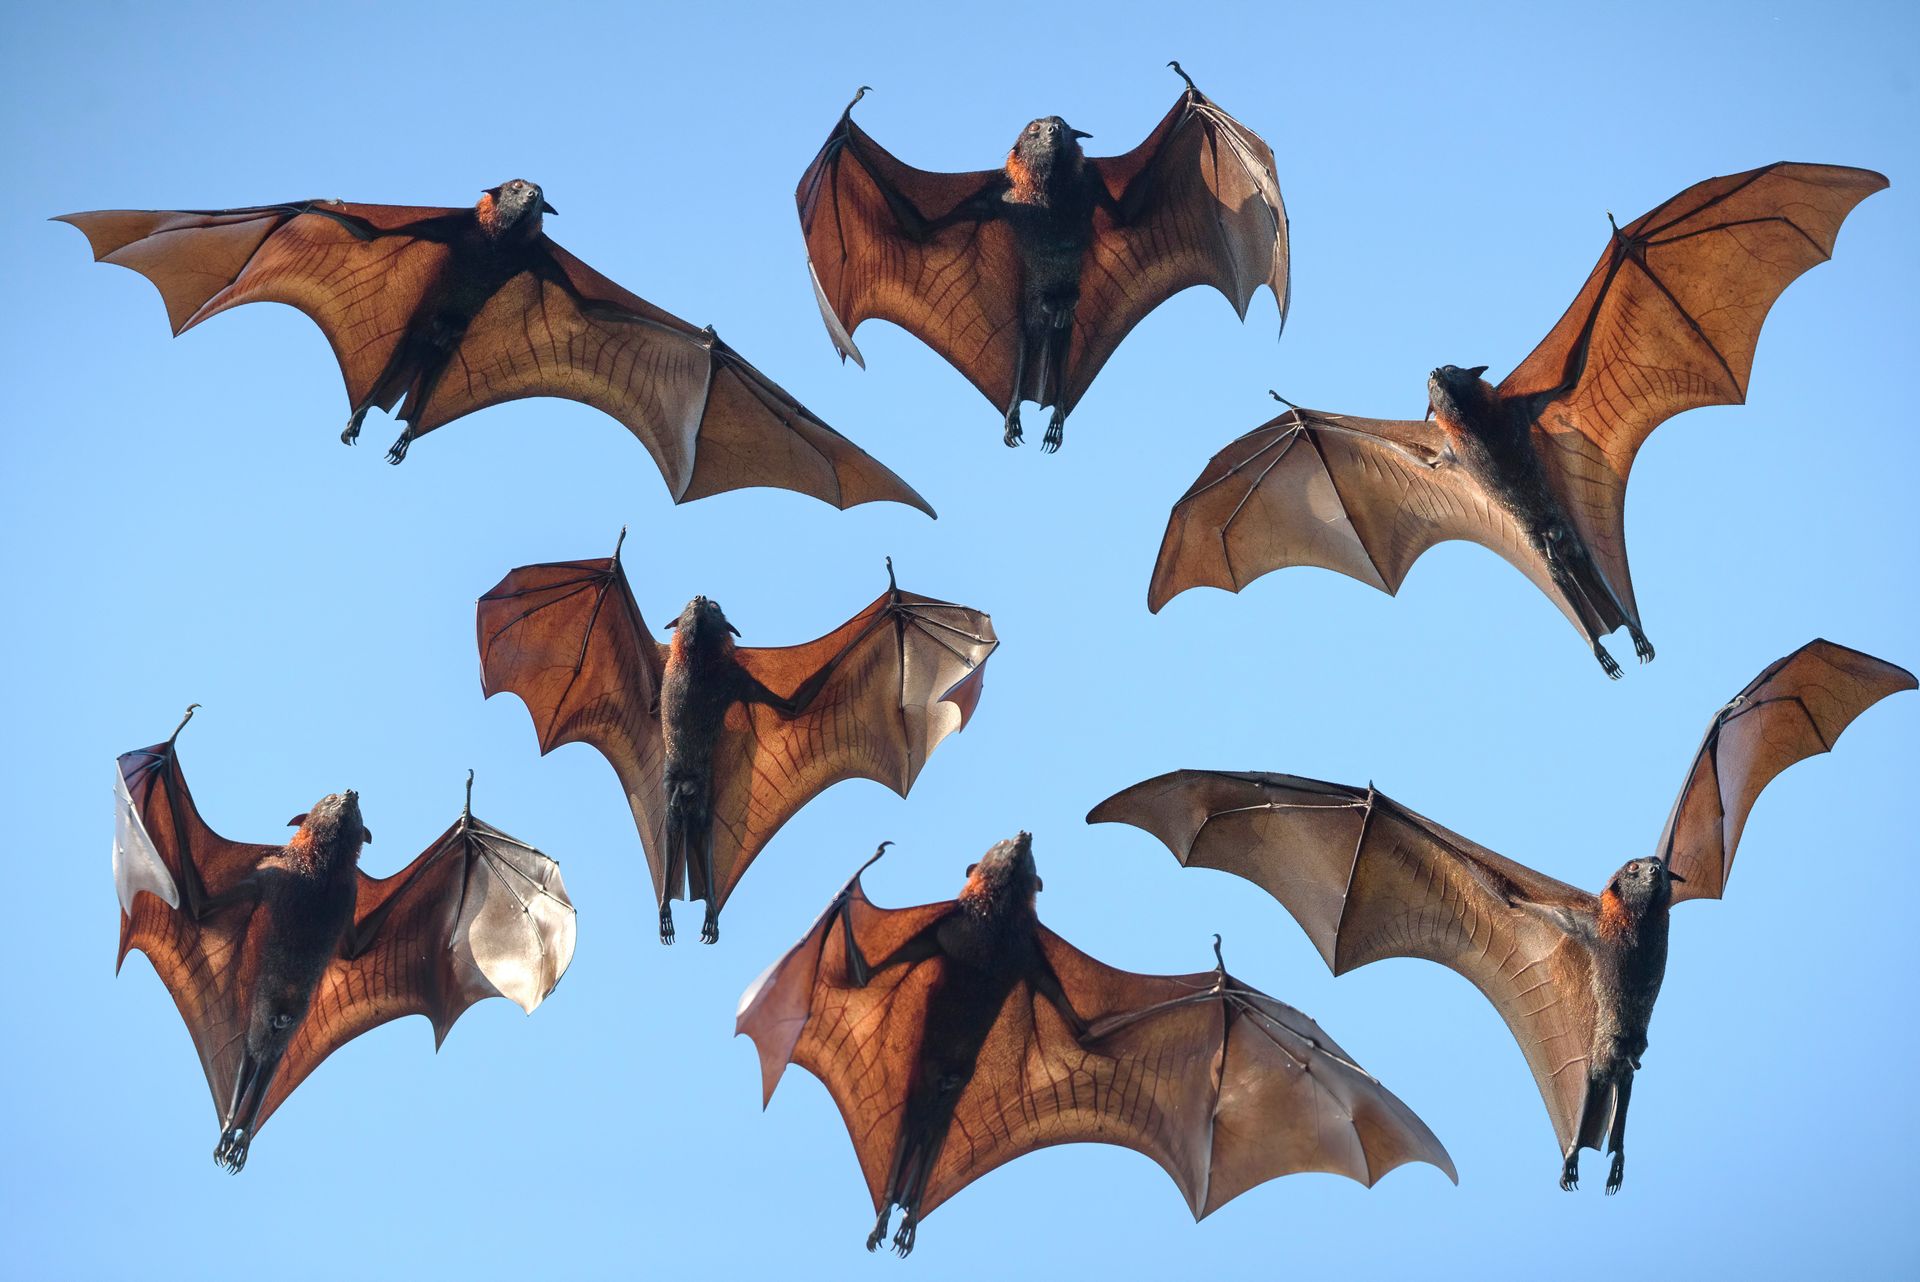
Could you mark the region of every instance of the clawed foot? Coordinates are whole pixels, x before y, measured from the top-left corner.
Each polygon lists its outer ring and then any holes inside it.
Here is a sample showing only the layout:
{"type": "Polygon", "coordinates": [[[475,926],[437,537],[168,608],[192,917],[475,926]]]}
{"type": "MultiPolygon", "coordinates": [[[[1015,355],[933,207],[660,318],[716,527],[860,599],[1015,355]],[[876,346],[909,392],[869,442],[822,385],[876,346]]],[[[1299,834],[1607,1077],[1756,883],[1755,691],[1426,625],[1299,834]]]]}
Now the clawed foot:
{"type": "Polygon", "coordinates": [[[1619,666],[1602,644],[1596,641],[1594,645],[1594,654],[1609,679],[1617,680],[1621,678],[1622,672],[1619,666]]]}
{"type": "Polygon", "coordinates": [[[246,1163],[250,1141],[246,1131],[236,1125],[224,1131],[213,1155],[215,1163],[233,1175],[241,1171],[246,1163]]]}
{"type": "Polygon", "coordinates": [[[663,945],[672,945],[675,941],[675,931],[670,909],[664,906],[660,912],[659,925],[660,940],[663,945]]]}
{"type": "Polygon", "coordinates": [[[710,914],[703,921],[700,939],[702,943],[710,945],[716,943],[719,936],[717,920],[717,916],[710,914]]]}
{"type": "Polygon", "coordinates": [[[367,410],[361,409],[354,412],[340,437],[342,443],[350,446],[354,444],[359,436],[362,424],[367,414],[367,410]]]}
{"type": "Polygon", "coordinates": [[[1563,1191],[1576,1191],[1578,1187],[1578,1151],[1576,1150],[1565,1158],[1560,1179],[1560,1186],[1563,1191]]]}
{"type": "Polygon", "coordinates": [[[874,1228],[867,1239],[866,1247],[869,1252],[875,1251],[880,1243],[885,1239],[892,1207],[890,1202],[880,1212],[874,1228]]]}
{"type": "Polygon", "coordinates": [[[390,448],[386,456],[386,462],[396,465],[403,461],[406,455],[412,439],[411,431],[402,434],[390,448]]]}
{"type": "Polygon", "coordinates": [[[1609,1174],[1604,1191],[1609,1196],[1616,1194],[1623,1182],[1624,1160],[1624,1151],[1617,1151],[1613,1155],[1609,1174]]]}
{"type": "Polygon", "coordinates": [[[1057,451],[1063,443],[1065,414],[1056,410],[1043,439],[1042,452],[1049,454],[1057,451]]]}
{"type": "Polygon", "coordinates": [[[1019,413],[1017,408],[1008,413],[1005,420],[1005,429],[1002,442],[1009,447],[1017,447],[1023,443],[1023,433],[1019,413]]]}
{"type": "Polygon", "coordinates": [[[915,1216],[907,1214],[893,1239],[893,1247],[899,1257],[904,1258],[910,1253],[913,1247],[917,1226],[915,1216]]]}
{"type": "Polygon", "coordinates": [[[1636,629],[1631,632],[1636,655],[1642,664],[1652,661],[1655,656],[1654,649],[1644,634],[1636,629]]]}

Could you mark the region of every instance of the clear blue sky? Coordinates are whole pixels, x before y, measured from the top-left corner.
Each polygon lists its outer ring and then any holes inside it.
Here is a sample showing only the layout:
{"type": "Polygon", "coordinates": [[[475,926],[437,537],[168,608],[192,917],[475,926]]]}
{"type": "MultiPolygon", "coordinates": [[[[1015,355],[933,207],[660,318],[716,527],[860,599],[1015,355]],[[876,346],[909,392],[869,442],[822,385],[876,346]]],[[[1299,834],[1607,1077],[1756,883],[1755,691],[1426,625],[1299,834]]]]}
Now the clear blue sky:
{"type": "Polygon", "coordinates": [[[1920,1260],[1910,1177],[1920,1130],[1912,819],[1920,697],[1893,698],[1759,802],[1726,901],[1683,908],[1638,1090],[1625,1192],[1561,1194],[1552,1132],[1519,1053],[1488,1004],[1452,973],[1405,960],[1333,980],[1280,905],[1226,875],[1183,871],[1143,832],[1081,824],[1088,805],[1142,777],[1182,765],[1289,770],[1381,789],[1500,851],[1587,887],[1651,847],[1706,718],[1766,663],[1816,635],[1920,665],[1912,480],[1920,151],[1911,5],[1653,4],[1626,7],[1233,5],[1048,11],[974,4],[956,29],[911,6],[415,6],[11,5],[0,19],[11,305],[0,317],[8,387],[0,532],[10,553],[4,815],[21,902],[5,937],[4,1270],[17,1276],[440,1275],[980,1276],[1510,1275],[1644,1268],[1648,1275],[1894,1274],[1920,1260]],[[883,905],[947,898],[980,850],[1023,826],[1035,831],[1048,924],[1101,959],[1144,972],[1204,969],[1215,930],[1237,975],[1310,1013],[1434,1127],[1462,1176],[1408,1167],[1373,1189],[1314,1175],[1264,1185],[1196,1228],[1166,1176],[1136,1154],[1088,1145],[1036,1154],[982,1179],[931,1217],[905,1269],[861,1251],[871,1217],[849,1143],[825,1091],[796,1070],[762,1116],[753,1048],[730,1037],[736,998],[883,837],[898,845],[867,881],[883,905]],[[1288,570],[1237,596],[1194,592],[1150,618],[1144,592],[1168,507],[1219,445],[1269,416],[1268,386],[1309,406],[1415,417],[1434,364],[1515,364],[1561,312],[1603,246],[1609,209],[1625,220],[1699,179],[1782,159],[1864,164],[1893,178],[1845,224],[1835,257],[1787,291],[1761,340],[1748,406],[1692,412],[1656,433],[1636,469],[1628,516],[1637,590],[1659,660],[1610,685],[1552,605],[1491,552],[1449,544],[1418,565],[1397,601],[1325,571],[1288,570]],[[553,400],[497,408],[438,432],[390,469],[386,420],[343,449],[344,393],[320,333],[289,308],[249,307],[171,340],[156,293],[46,216],[101,207],[220,207],[308,197],[456,205],[512,175],[546,186],[555,238],[627,286],[725,338],[928,496],[942,518],[752,490],[673,509],[644,450],[608,418],[553,400]],[[869,370],[838,365],[808,289],[791,191],[854,88],[873,136],[923,167],[988,167],[1030,116],[1058,111],[1107,152],[1132,147],[1177,95],[1168,57],[1273,146],[1294,229],[1295,311],[1283,342],[1264,294],[1243,327],[1217,295],[1189,292],[1135,330],[1076,411],[1060,456],[1000,447],[998,413],[929,350],[890,326],[860,332],[869,370]],[[990,609],[1002,640],[974,726],[939,749],[908,802],[869,782],[833,789],[780,834],[729,905],[722,945],[659,947],[641,853],[610,767],[584,746],[539,759],[520,703],[479,698],[472,600],[518,563],[606,554],[623,522],[636,596],[656,624],[697,591],[718,598],[752,644],[816,637],[876,594],[890,553],[905,587],[990,609]],[[470,766],[480,815],[558,857],[580,913],[574,968],[534,1018],[501,1001],[472,1009],[436,1058],[425,1020],[392,1024],[337,1053],[272,1120],[238,1179],[212,1166],[216,1124],[185,1029],[142,957],[115,980],[109,774],[116,753],[163,738],[189,700],[204,704],[181,749],[204,813],[227,836],[268,841],[324,791],[360,789],[378,875],[407,861],[457,813],[470,766]]]}

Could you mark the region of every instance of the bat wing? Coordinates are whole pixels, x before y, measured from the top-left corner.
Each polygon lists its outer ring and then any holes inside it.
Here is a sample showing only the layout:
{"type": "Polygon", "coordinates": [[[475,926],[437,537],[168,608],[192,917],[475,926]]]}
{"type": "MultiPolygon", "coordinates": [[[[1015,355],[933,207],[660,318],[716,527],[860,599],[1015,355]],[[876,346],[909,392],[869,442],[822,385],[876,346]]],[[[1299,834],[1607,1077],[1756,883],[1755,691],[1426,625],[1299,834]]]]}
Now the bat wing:
{"type": "Polygon", "coordinates": [[[536,849],[469,815],[464,815],[408,866],[385,880],[359,876],[352,943],[324,972],[302,1025],[295,1033],[261,1110],[261,1123],[334,1050],[382,1023],[414,1013],[430,1018],[438,1047],[458,1017],[477,1000],[505,996],[531,1013],[557,984],[573,958],[576,916],[554,861],[536,849]]]}
{"type": "MultiPolygon", "coordinates": [[[[979,697],[985,662],[999,643],[985,612],[891,588],[834,632],[801,646],[735,650],[739,663],[766,687],[782,695],[818,690],[799,715],[789,718],[765,704],[743,703],[732,706],[714,756],[714,872],[718,882],[709,899],[717,912],[759,851],[794,814],[818,793],[844,779],[871,778],[905,797],[935,746],[968,722],[979,697]]],[[[692,885],[693,898],[707,897],[707,887],[692,885]]]]}
{"type": "Polygon", "coordinates": [[[1288,775],[1183,770],[1135,785],[1095,807],[1088,821],[1133,823],[1160,838],[1183,864],[1229,871],[1265,888],[1295,916],[1336,976],[1381,958],[1407,956],[1436,961],[1462,974],[1493,1003],[1520,1044],[1565,1149],[1577,1123],[1586,1085],[1586,1067],[1596,1019],[1587,949],[1562,923],[1567,918],[1593,918],[1595,898],[1478,846],[1376,793],[1288,775]]]}
{"type": "Polygon", "coordinates": [[[1517,568],[1579,622],[1520,525],[1454,461],[1441,431],[1430,422],[1375,420],[1294,408],[1219,451],[1172,511],[1149,588],[1149,608],[1156,612],[1173,596],[1194,586],[1213,586],[1236,592],[1268,572],[1288,566],[1311,565],[1337,570],[1392,595],[1419,556],[1437,543],[1459,538],[1488,547],[1517,568]]]}
{"type": "MultiPolygon", "coordinates": [[[[1080,1040],[1030,982],[1017,983],[987,1036],[921,1200],[922,1216],[976,1178],[1024,1153],[1064,1142],[1104,1142],[1131,1148],[1155,1159],[1175,1178],[1197,1219],[1263,1180],[1301,1170],[1335,1171],[1369,1184],[1406,1160],[1427,1160],[1453,1174],[1448,1155],[1418,1118],[1350,1061],[1311,1020],[1218,972],[1176,977],[1140,976],[1106,967],[1040,928],[1039,948],[1090,1032],[1080,1040]]],[[[938,958],[876,972],[864,988],[850,982],[846,941],[850,934],[869,961],[885,956],[956,908],[952,901],[899,911],[876,909],[860,892],[857,878],[808,936],[746,993],[737,1026],[758,1044],[767,1098],[788,1062],[799,1063],[826,1084],[848,1127],[877,1211],[883,1200],[931,995],[947,962],[938,958]]]]}
{"type": "Polygon", "coordinates": [[[1815,640],[1770,665],[1712,719],[1660,838],[1659,853],[1683,879],[1673,885],[1673,900],[1722,897],[1742,830],[1754,801],[1773,778],[1801,759],[1829,751],[1841,733],[1860,713],[1894,692],[1916,688],[1915,675],[1885,661],[1824,640],[1815,640]]]}
{"type": "Polygon", "coordinates": [[[226,309],[250,302],[281,302],[301,310],[322,329],[340,366],[351,405],[359,406],[370,398],[422,304],[453,259],[447,239],[458,220],[471,220],[471,210],[310,201],[222,211],[101,211],[60,216],[87,236],[96,259],[140,271],[160,289],[175,335],[226,309]]]}
{"type": "Polygon", "coordinates": [[[118,966],[132,949],[144,952],[171,994],[195,1044],[217,1111],[228,1103],[239,1069],[247,1015],[242,998],[247,905],[224,907],[218,901],[241,885],[278,846],[229,841],[212,831],[201,818],[179,766],[173,739],[125,754],[118,761],[114,873],[121,906],[118,966]]]}
{"type": "Polygon", "coordinates": [[[563,743],[584,742],[599,751],[613,767],[627,797],[649,863],[657,896],[664,895],[666,847],[662,828],[664,749],[657,708],[665,656],[640,615],[616,551],[612,558],[533,565],[515,569],[479,600],[476,619],[483,689],[488,697],[506,690],[520,696],[532,716],[542,755],[563,743]]]}
{"type": "Polygon", "coordinates": [[[872,501],[898,501],[933,514],[926,501],[897,476],[809,412],[708,329],[698,329],[634,295],[548,240],[543,242],[546,266],[510,279],[476,315],[416,426],[417,435],[485,407],[525,397],[554,396],[592,405],[623,423],[652,454],[676,503],[746,487],[767,486],[801,492],[843,509],[872,501]]]}
{"type": "Polygon", "coordinates": [[[1141,146],[1121,156],[1091,160],[1113,203],[1095,211],[1095,235],[1084,264],[1062,403],[1070,411],[1127,333],[1161,303],[1186,288],[1210,284],[1227,297],[1243,320],[1255,291],[1263,284],[1273,290],[1283,328],[1289,301],[1288,221],[1276,179],[1273,153],[1266,143],[1195,89],[1188,89],[1141,146]]]}
{"type": "Polygon", "coordinates": [[[935,349],[997,406],[1003,406],[1012,386],[1020,339],[1019,304],[1020,258],[1010,228],[991,213],[1007,183],[1002,172],[935,173],[908,166],[888,153],[851,119],[851,103],[800,181],[796,196],[815,291],[824,322],[840,354],[865,365],[851,335],[869,317],[893,321],[935,349]]]}
{"type": "Polygon", "coordinates": [[[1624,544],[1624,496],[1630,468],[1641,442],[1664,420],[1689,408],[1744,402],[1759,331],[1771,306],[1793,279],[1830,256],[1841,223],[1858,202],[1889,184],[1877,173],[1847,167],[1783,163],[1696,184],[1618,231],[1570,308],[1540,345],[1499,387],[1502,397],[1527,397],[1539,425],[1536,437],[1552,485],[1629,614],[1637,617],[1624,544]]]}

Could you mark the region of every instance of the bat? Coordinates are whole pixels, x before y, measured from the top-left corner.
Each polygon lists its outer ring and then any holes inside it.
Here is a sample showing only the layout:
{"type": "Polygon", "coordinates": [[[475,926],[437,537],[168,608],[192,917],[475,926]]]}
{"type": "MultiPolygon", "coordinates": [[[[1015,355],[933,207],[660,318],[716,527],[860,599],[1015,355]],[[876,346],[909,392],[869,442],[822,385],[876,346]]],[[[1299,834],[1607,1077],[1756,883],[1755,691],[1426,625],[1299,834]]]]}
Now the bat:
{"type": "Polygon", "coordinates": [[[736,1030],[753,1038],[762,1068],[764,1105],[791,1061],[824,1082],[847,1124],[878,1218],[866,1246],[873,1251],[885,1237],[894,1204],[905,1213],[893,1244],[902,1257],[912,1250],[919,1221],[972,1180],[1024,1153],[1055,1144],[1100,1141],[1133,1149],[1157,1161],[1175,1180],[1196,1221],[1261,1182],[1299,1171],[1337,1172],[1368,1186],[1399,1165],[1422,1160],[1458,1179],[1449,1155],[1418,1116],[1360,1067],[1308,1017],[1229,976],[1215,935],[1215,970],[1182,976],[1141,975],[1113,969],[1079,951],[1038,923],[1034,900],[1042,886],[1025,832],[988,850],[955,900],[892,911],[867,901],[857,872],[810,931],[742,996],[736,1030]]]}
{"type": "Polygon", "coordinates": [[[753,859],[786,821],[819,792],[843,779],[867,777],[906,795],[931,752],[947,735],[963,728],[977,703],[984,663],[998,644],[986,613],[899,590],[888,559],[889,589],[844,624],[814,642],[783,648],[735,648],[736,630],[715,601],[696,596],[674,622],[671,644],[656,643],[642,618],[623,570],[619,542],[611,558],[532,565],[513,570],[478,602],[477,625],[484,693],[513,692],[523,700],[535,724],[541,753],[577,740],[597,748],[613,766],[627,797],[654,882],[662,943],[673,943],[672,899],[704,899],[703,943],[717,942],[719,912],[753,859]]]}
{"type": "Polygon", "coordinates": [[[103,211],[60,216],[88,236],[95,258],[139,271],[159,287],[176,335],[240,303],[267,301],[291,304],[319,324],[340,364],[352,410],[342,441],[353,444],[370,409],[398,410],[403,430],[386,457],[397,465],[414,440],[473,411],[529,396],[560,397],[593,406],[624,424],[653,456],[676,503],[755,485],[797,490],[842,508],[883,499],[933,511],[903,480],[827,426],[705,328],[696,328],[641,299],[578,260],[543,233],[543,217],[555,212],[538,185],[517,179],[487,190],[471,209],[370,205],[318,200],[218,211],[103,211]]]}
{"type": "Polygon", "coordinates": [[[938,174],[909,167],[878,146],[850,117],[859,91],[800,181],[797,200],[817,302],[840,356],[865,363],[850,334],[868,317],[893,321],[929,344],[1004,412],[1004,442],[1019,445],[1023,400],[1054,407],[1042,450],[1052,452],[1062,444],[1065,419],[1124,336],[1165,299],[1191,286],[1212,285],[1225,294],[1243,320],[1256,288],[1267,284],[1279,305],[1282,328],[1288,305],[1288,226],[1268,145],[1202,94],[1175,62],[1188,88],[1144,143],[1120,157],[1086,157],[1078,140],[1092,136],[1051,115],[1025,126],[999,170],[938,174]]]}
{"type": "Polygon", "coordinates": [[[1666,965],[1670,906],[1688,899],[1720,898],[1751,806],[1770,779],[1804,757],[1828,751],[1851,720],[1892,692],[1916,688],[1912,673],[1860,652],[1818,639],[1773,664],[1714,715],[1653,855],[1624,864],[1597,897],[1495,854],[1374,791],[1279,774],[1181,770],[1135,785],[1096,806],[1087,821],[1132,823],[1160,838],[1183,864],[1230,871],[1268,890],[1296,917],[1336,976],[1380,958],[1406,956],[1434,960],[1462,974],[1494,1004],[1524,1052],[1552,1120],[1563,1153],[1561,1188],[1577,1187],[1579,1151],[1606,1143],[1611,1154],[1608,1194],[1622,1185],[1627,1107],[1666,965]]]}
{"type": "Polygon", "coordinates": [[[194,711],[192,706],[167,741],[119,757],[114,872],[121,909],[118,967],[133,948],[145,953],[176,1002],[201,1060],[222,1130],[213,1159],[233,1174],[244,1168],[253,1138],[279,1105],[332,1051],[387,1021],[417,1013],[432,1021],[437,1048],[465,1009],[485,997],[506,996],[531,1013],[558,983],[574,954],[575,916],[554,860],[472,816],[470,772],[463,815],[407,867],[382,880],[359,869],[362,844],[371,841],[354,791],[327,795],[288,825],[299,829],[285,845],[236,842],[217,835],[203,820],[179,766],[175,741],[194,711]]]}
{"type": "Polygon", "coordinates": [[[1642,663],[1652,660],[1627,567],[1623,518],[1628,473],[1641,442],[1668,417],[1693,407],[1744,402],[1759,330],[1769,309],[1790,282],[1830,255],[1841,223],[1857,203],[1889,184],[1883,176],[1859,168],[1782,163],[1697,184],[1624,227],[1614,226],[1607,248],[1568,311],[1532,354],[1496,388],[1483,379],[1486,367],[1441,366],[1428,377],[1429,419],[1391,422],[1294,407],[1219,451],[1172,510],[1148,591],[1151,612],[1191,586],[1236,590],[1281,566],[1312,565],[1333,569],[1394,595],[1417,557],[1437,543],[1460,538],[1486,546],[1515,566],[1555,603],[1588,641],[1609,678],[1621,673],[1600,639],[1625,625],[1642,663]]]}

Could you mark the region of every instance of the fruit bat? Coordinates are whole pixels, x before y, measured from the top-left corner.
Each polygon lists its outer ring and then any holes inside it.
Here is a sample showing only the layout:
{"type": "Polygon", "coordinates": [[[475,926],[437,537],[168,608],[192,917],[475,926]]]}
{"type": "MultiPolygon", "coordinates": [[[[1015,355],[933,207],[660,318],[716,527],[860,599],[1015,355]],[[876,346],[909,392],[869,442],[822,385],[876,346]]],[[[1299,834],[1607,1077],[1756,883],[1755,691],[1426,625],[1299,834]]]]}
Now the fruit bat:
{"type": "Polygon", "coordinates": [[[219,836],[203,820],[178,764],[175,741],[194,711],[190,708],[172,737],[119,757],[113,870],[121,908],[118,966],[132,948],[145,953],[176,1002],[200,1057],[222,1130],[213,1159],[232,1173],[244,1168],[252,1140],[276,1108],[335,1049],[387,1021],[417,1012],[432,1021],[437,1048],[461,1013],[483,997],[506,996],[530,1013],[558,983],[573,956],[576,919],[554,860],[472,816],[470,773],[463,815],[407,867],[386,879],[371,878],[358,867],[362,844],[371,841],[354,791],[330,794],[289,822],[299,830],[283,845],[236,842],[219,836]]]}
{"type": "Polygon", "coordinates": [[[1029,400],[1054,409],[1042,449],[1050,453],[1062,443],[1065,419],[1125,335],[1161,302],[1192,285],[1212,285],[1225,294],[1243,319],[1257,286],[1272,288],[1284,323],[1289,294],[1287,221],[1268,144],[1214,105],[1173,62],[1188,88],[1144,143],[1120,157],[1086,157],[1078,141],[1090,136],[1052,115],[1027,124],[998,170],[951,174],[920,171],[892,157],[850,119],[855,97],[799,183],[797,199],[817,301],[837,350],[865,366],[850,334],[868,317],[893,321],[936,349],[1004,413],[1004,443],[1021,443],[1020,404],[1029,400]]]}
{"type": "Polygon", "coordinates": [[[1859,201],[1888,185],[1883,176],[1858,168],[1784,163],[1699,183],[1612,233],[1608,247],[1566,314],[1528,358],[1496,388],[1481,377],[1487,367],[1442,366],[1429,375],[1427,421],[1380,421],[1295,407],[1223,449],[1173,508],[1148,591],[1152,612],[1191,586],[1237,590],[1281,566],[1314,565],[1334,569],[1393,594],[1423,551],[1451,538],[1480,543],[1519,568],[1580,629],[1609,678],[1621,673],[1600,639],[1624,624],[1643,663],[1654,655],[1640,624],[1624,544],[1624,496],[1630,467],[1641,442],[1668,417],[1693,407],[1744,402],[1758,334],[1771,304],[1799,274],[1829,257],[1841,222],[1859,201]]]}
{"type": "Polygon", "coordinates": [[[657,644],[642,619],[623,569],[618,544],[611,558],[532,565],[513,570],[478,602],[477,628],[485,695],[510,691],[525,701],[543,754],[566,742],[588,742],[611,762],[628,799],[652,874],[662,943],[673,943],[672,899],[705,899],[702,942],[717,942],[719,912],[753,859],[786,821],[820,791],[846,778],[872,778],[905,797],[930,753],[947,735],[964,727],[977,701],[985,661],[998,644],[988,614],[898,590],[888,560],[889,588],[847,622],[814,642],[783,648],[735,648],[735,629],[715,601],[696,596],[674,623],[671,644],[657,644]]]}
{"type": "Polygon", "coordinates": [[[1627,1107],[1666,965],[1670,905],[1691,898],[1720,898],[1751,806],[1768,781],[1795,762],[1828,749],[1853,719],[1887,694],[1916,687],[1912,673],[1859,652],[1818,639],[1770,666],[1713,717],[1653,855],[1625,863],[1596,897],[1486,850],[1376,792],[1287,775],[1190,770],[1173,772],[1131,787],[1095,807],[1087,821],[1131,823],[1162,839],[1183,864],[1231,871],[1267,889],[1296,917],[1336,976],[1382,957],[1421,957],[1446,965],[1469,979],[1497,1008],[1527,1057],[1564,1154],[1560,1186],[1576,1188],[1579,1150],[1607,1144],[1612,1157],[1607,1193],[1622,1184],[1627,1107]]]}
{"type": "Polygon", "coordinates": [[[791,1060],[821,1078],[843,1114],[878,1216],[867,1249],[879,1246],[896,1203],[905,1215],[893,1243],[903,1257],[912,1249],[920,1220],[973,1179],[1029,1151],[1056,1144],[1099,1141],[1131,1148],[1154,1159],[1174,1178],[1197,1221],[1266,1179],[1303,1171],[1337,1172],[1369,1186],[1400,1164],[1424,1160],[1458,1180],[1448,1154],[1423,1122],[1302,1014],[1228,975],[1215,937],[1216,969],[1178,977],[1135,974],[1107,967],[1040,925],[1034,903],[1042,884],[1024,831],[972,865],[958,899],[894,911],[873,906],[855,875],[805,937],[746,991],[735,1030],[749,1035],[759,1050],[765,1103],[791,1060]]]}
{"type": "Polygon", "coordinates": [[[719,339],[712,328],[696,328],[650,304],[588,267],[543,234],[543,216],[555,212],[537,184],[515,180],[487,190],[472,209],[369,205],[317,200],[220,211],[104,211],[60,216],[87,235],[96,258],[137,270],[159,287],[176,335],[231,307],[259,300],[291,304],[319,324],[338,358],[352,409],[342,440],[353,443],[370,409],[399,410],[403,430],[386,457],[398,464],[414,440],[475,410],[524,397],[553,396],[589,404],[622,422],[652,454],[676,503],[755,485],[791,489],[842,507],[886,499],[932,511],[914,489],[819,420],[719,339]]]}

